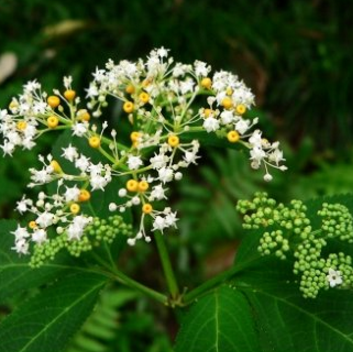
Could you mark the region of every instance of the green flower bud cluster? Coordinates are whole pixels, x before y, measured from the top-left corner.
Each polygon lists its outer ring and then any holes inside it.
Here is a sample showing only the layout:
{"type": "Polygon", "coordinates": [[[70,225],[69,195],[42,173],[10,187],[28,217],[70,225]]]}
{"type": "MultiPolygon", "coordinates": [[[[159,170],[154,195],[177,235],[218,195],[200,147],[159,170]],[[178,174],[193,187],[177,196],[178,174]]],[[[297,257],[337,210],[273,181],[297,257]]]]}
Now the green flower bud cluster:
{"type": "Polygon", "coordinates": [[[328,238],[338,238],[343,241],[348,241],[349,243],[353,243],[353,218],[348,209],[344,206],[340,204],[333,204],[323,203],[322,208],[317,214],[322,217],[322,230],[326,232],[328,238]]]}
{"type": "Polygon", "coordinates": [[[294,259],[293,273],[300,276],[299,282],[300,290],[305,298],[315,298],[321,289],[327,290],[331,287],[348,287],[353,286],[353,275],[352,258],[344,253],[333,253],[324,256],[324,249],[332,238],[353,243],[353,218],[348,209],[341,204],[334,204],[322,203],[322,209],[317,213],[321,218],[322,224],[321,228],[313,230],[307,214],[307,208],[300,200],[292,200],[288,206],[278,204],[265,193],[257,193],[252,201],[242,200],[238,202],[237,208],[244,216],[244,228],[253,229],[266,228],[259,242],[258,251],[263,255],[274,255],[283,260],[293,255],[294,259]]]}
{"type": "Polygon", "coordinates": [[[30,267],[39,267],[49,260],[53,260],[57,253],[64,248],[66,248],[70,254],[76,257],[80,256],[82,252],[86,252],[91,250],[102,242],[112,243],[115,238],[118,234],[125,236],[132,236],[132,227],[130,224],[126,224],[121,216],[117,215],[113,215],[105,219],[94,218],[91,224],[87,226],[82,237],[78,240],[69,240],[67,236],[66,232],[48,241],[41,244],[36,244],[34,247],[34,251],[30,261],[30,267]]]}

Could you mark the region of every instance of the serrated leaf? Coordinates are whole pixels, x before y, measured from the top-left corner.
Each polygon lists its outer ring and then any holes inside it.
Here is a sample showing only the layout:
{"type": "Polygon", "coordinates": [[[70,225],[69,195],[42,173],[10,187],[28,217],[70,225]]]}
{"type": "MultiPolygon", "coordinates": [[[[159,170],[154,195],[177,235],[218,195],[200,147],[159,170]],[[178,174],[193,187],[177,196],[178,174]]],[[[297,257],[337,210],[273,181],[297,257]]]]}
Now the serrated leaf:
{"type": "Polygon", "coordinates": [[[74,332],[79,329],[82,324],[90,313],[94,306],[99,292],[106,282],[106,278],[97,274],[83,273],[69,276],[43,290],[40,294],[27,301],[17,309],[0,324],[0,352],[34,352],[43,351],[60,352],[64,347],[74,332]]]}
{"type": "Polygon", "coordinates": [[[353,323],[351,318],[353,313],[352,292],[335,290],[321,293],[317,299],[313,300],[303,298],[291,273],[291,264],[273,260],[265,265],[257,266],[234,280],[235,286],[245,294],[253,312],[257,329],[259,333],[258,338],[263,351],[294,352],[349,351],[353,350],[353,323]]]}
{"type": "MultiPolygon", "coordinates": [[[[316,299],[303,299],[299,286],[293,273],[293,264],[290,260],[282,261],[274,257],[259,257],[257,250],[259,239],[263,233],[264,229],[259,229],[247,233],[238,251],[234,266],[247,269],[235,276],[233,282],[237,289],[243,292],[246,296],[254,315],[261,351],[285,352],[294,352],[349,351],[353,350],[353,323],[351,318],[353,311],[352,291],[333,289],[320,293],[316,299]]],[[[353,212],[353,196],[336,196],[316,199],[306,203],[308,207],[308,213],[314,230],[318,228],[321,221],[317,214],[317,210],[321,208],[323,202],[344,204],[353,212]]],[[[352,246],[345,244],[342,250],[348,254],[352,254],[352,246]]]]}
{"type": "Polygon", "coordinates": [[[241,293],[226,286],[216,289],[196,302],[191,308],[184,318],[181,328],[177,337],[175,348],[175,352],[238,352],[236,351],[259,352],[258,348],[256,336],[250,308],[245,298],[241,293]]]}
{"type": "Polygon", "coordinates": [[[10,220],[0,220],[0,302],[3,302],[6,298],[25,290],[49,282],[62,273],[70,269],[70,267],[63,264],[57,263],[45,264],[41,267],[37,269],[32,269],[28,263],[28,257],[23,255],[21,256],[10,248],[14,246],[14,237],[10,232],[15,230],[17,226],[17,222],[10,220]]]}

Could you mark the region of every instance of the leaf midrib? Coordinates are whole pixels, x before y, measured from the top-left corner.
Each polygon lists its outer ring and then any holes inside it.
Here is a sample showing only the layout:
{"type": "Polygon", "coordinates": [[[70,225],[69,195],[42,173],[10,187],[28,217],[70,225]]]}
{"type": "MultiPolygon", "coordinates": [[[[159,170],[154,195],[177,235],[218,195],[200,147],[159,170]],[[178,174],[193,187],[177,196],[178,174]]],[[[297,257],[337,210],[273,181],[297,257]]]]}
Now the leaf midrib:
{"type": "MultiPolygon", "coordinates": [[[[256,288],[256,293],[259,293],[269,297],[287,305],[288,306],[298,310],[300,312],[308,316],[312,319],[318,324],[320,323],[321,324],[330,330],[331,330],[339,335],[349,342],[353,345],[353,339],[348,338],[349,335],[345,335],[339,330],[334,327],[325,321],[321,319],[317,316],[311,313],[297,305],[276,295],[262,290],[257,287],[256,288]]],[[[239,286],[237,287],[243,291],[250,291],[252,294],[255,287],[243,287],[239,286]]]]}
{"type": "Polygon", "coordinates": [[[27,343],[19,352],[25,352],[28,347],[32,344],[44,333],[57,321],[63,316],[68,313],[69,313],[72,308],[73,308],[84,299],[94,291],[105,284],[105,282],[100,282],[100,283],[94,286],[88,291],[83,295],[81,296],[71,304],[63,309],[59,315],[48,324],[27,343]]]}

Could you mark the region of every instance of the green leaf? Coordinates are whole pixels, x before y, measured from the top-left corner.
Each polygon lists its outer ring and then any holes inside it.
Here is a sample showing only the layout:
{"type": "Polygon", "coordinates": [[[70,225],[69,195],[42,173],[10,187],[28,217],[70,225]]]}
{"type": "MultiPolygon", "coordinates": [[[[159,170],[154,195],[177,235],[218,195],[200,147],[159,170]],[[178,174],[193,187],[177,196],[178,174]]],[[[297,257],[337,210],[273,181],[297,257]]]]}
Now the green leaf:
{"type": "Polygon", "coordinates": [[[175,352],[223,352],[250,351],[259,352],[258,348],[256,336],[250,308],[244,296],[238,291],[226,286],[223,286],[213,291],[194,304],[184,318],[181,329],[177,337],[175,352]]]}
{"type": "Polygon", "coordinates": [[[234,281],[235,286],[244,293],[253,312],[262,351],[294,352],[301,351],[313,352],[330,351],[353,351],[353,322],[351,317],[353,313],[352,292],[335,290],[321,293],[317,299],[313,300],[303,298],[291,273],[291,264],[287,262],[281,262],[273,260],[265,265],[256,266],[234,281]]]}
{"type": "Polygon", "coordinates": [[[28,257],[23,255],[21,256],[10,248],[14,246],[14,237],[10,232],[15,230],[17,226],[17,222],[10,220],[0,220],[0,302],[2,302],[8,297],[27,289],[32,288],[51,281],[61,273],[71,268],[66,265],[58,263],[44,264],[41,268],[33,269],[28,265],[28,257]]]}
{"type": "MultiPolygon", "coordinates": [[[[304,299],[299,289],[297,278],[293,273],[293,264],[291,260],[281,261],[274,257],[259,257],[257,246],[264,229],[258,229],[247,233],[238,251],[234,266],[240,268],[246,268],[234,278],[233,285],[246,296],[249,306],[253,313],[258,333],[258,340],[262,351],[294,352],[301,351],[313,352],[328,351],[353,351],[353,323],[352,319],[353,311],[352,291],[335,289],[323,292],[315,299],[304,299]]],[[[321,220],[316,214],[323,202],[338,203],[345,205],[353,212],[353,196],[344,195],[317,199],[307,202],[309,216],[314,229],[319,228],[321,220]]],[[[351,245],[341,244],[339,249],[352,256],[353,250],[351,245]]],[[[331,248],[340,244],[330,242],[331,248]]]]}
{"type": "Polygon", "coordinates": [[[52,285],[33,298],[27,301],[17,309],[0,324],[0,352],[32,352],[45,351],[58,352],[62,350],[71,337],[81,326],[92,310],[96,302],[99,292],[106,282],[105,278],[96,274],[84,273],[69,276],[58,282],[52,285]]]}

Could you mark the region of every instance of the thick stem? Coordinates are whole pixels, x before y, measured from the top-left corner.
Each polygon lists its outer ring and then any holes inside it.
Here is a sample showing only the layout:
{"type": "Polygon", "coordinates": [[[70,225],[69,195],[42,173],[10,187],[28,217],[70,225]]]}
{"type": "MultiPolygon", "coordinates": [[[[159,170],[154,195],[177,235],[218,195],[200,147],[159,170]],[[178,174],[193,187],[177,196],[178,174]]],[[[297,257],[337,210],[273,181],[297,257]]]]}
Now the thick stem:
{"type": "Polygon", "coordinates": [[[198,298],[212,289],[216,287],[233,278],[236,273],[242,272],[246,268],[254,264],[254,261],[264,260],[268,259],[257,256],[250,260],[242,263],[231,268],[225,271],[203,283],[188,293],[183,297],[182,304],[184,305],[188,305],[194,302],[198,298]]]}
{"type": "Polygon", "coordinates": [[[168,305],[168,300],[167,296],[148,287],[136,281],[128,276],[124,274],[120,271],[116,269],[115,268],[112,276],[116,279],[116,280],[125,285],[131,288],[133,288],[143,293],[157,301],[165,305],[168,305]]]}
{"type": "Polygon", "coordinates": [[[167,250],[164,239],[162,234],[156,231],[155,235],[155,239],[160,258],[162,265],[165,277],[167,281],[168,288],[171,295],[172,299],[177,299],[179,296],[179,290],[178,286],[171,263],[168,251],[167,250]]]}

